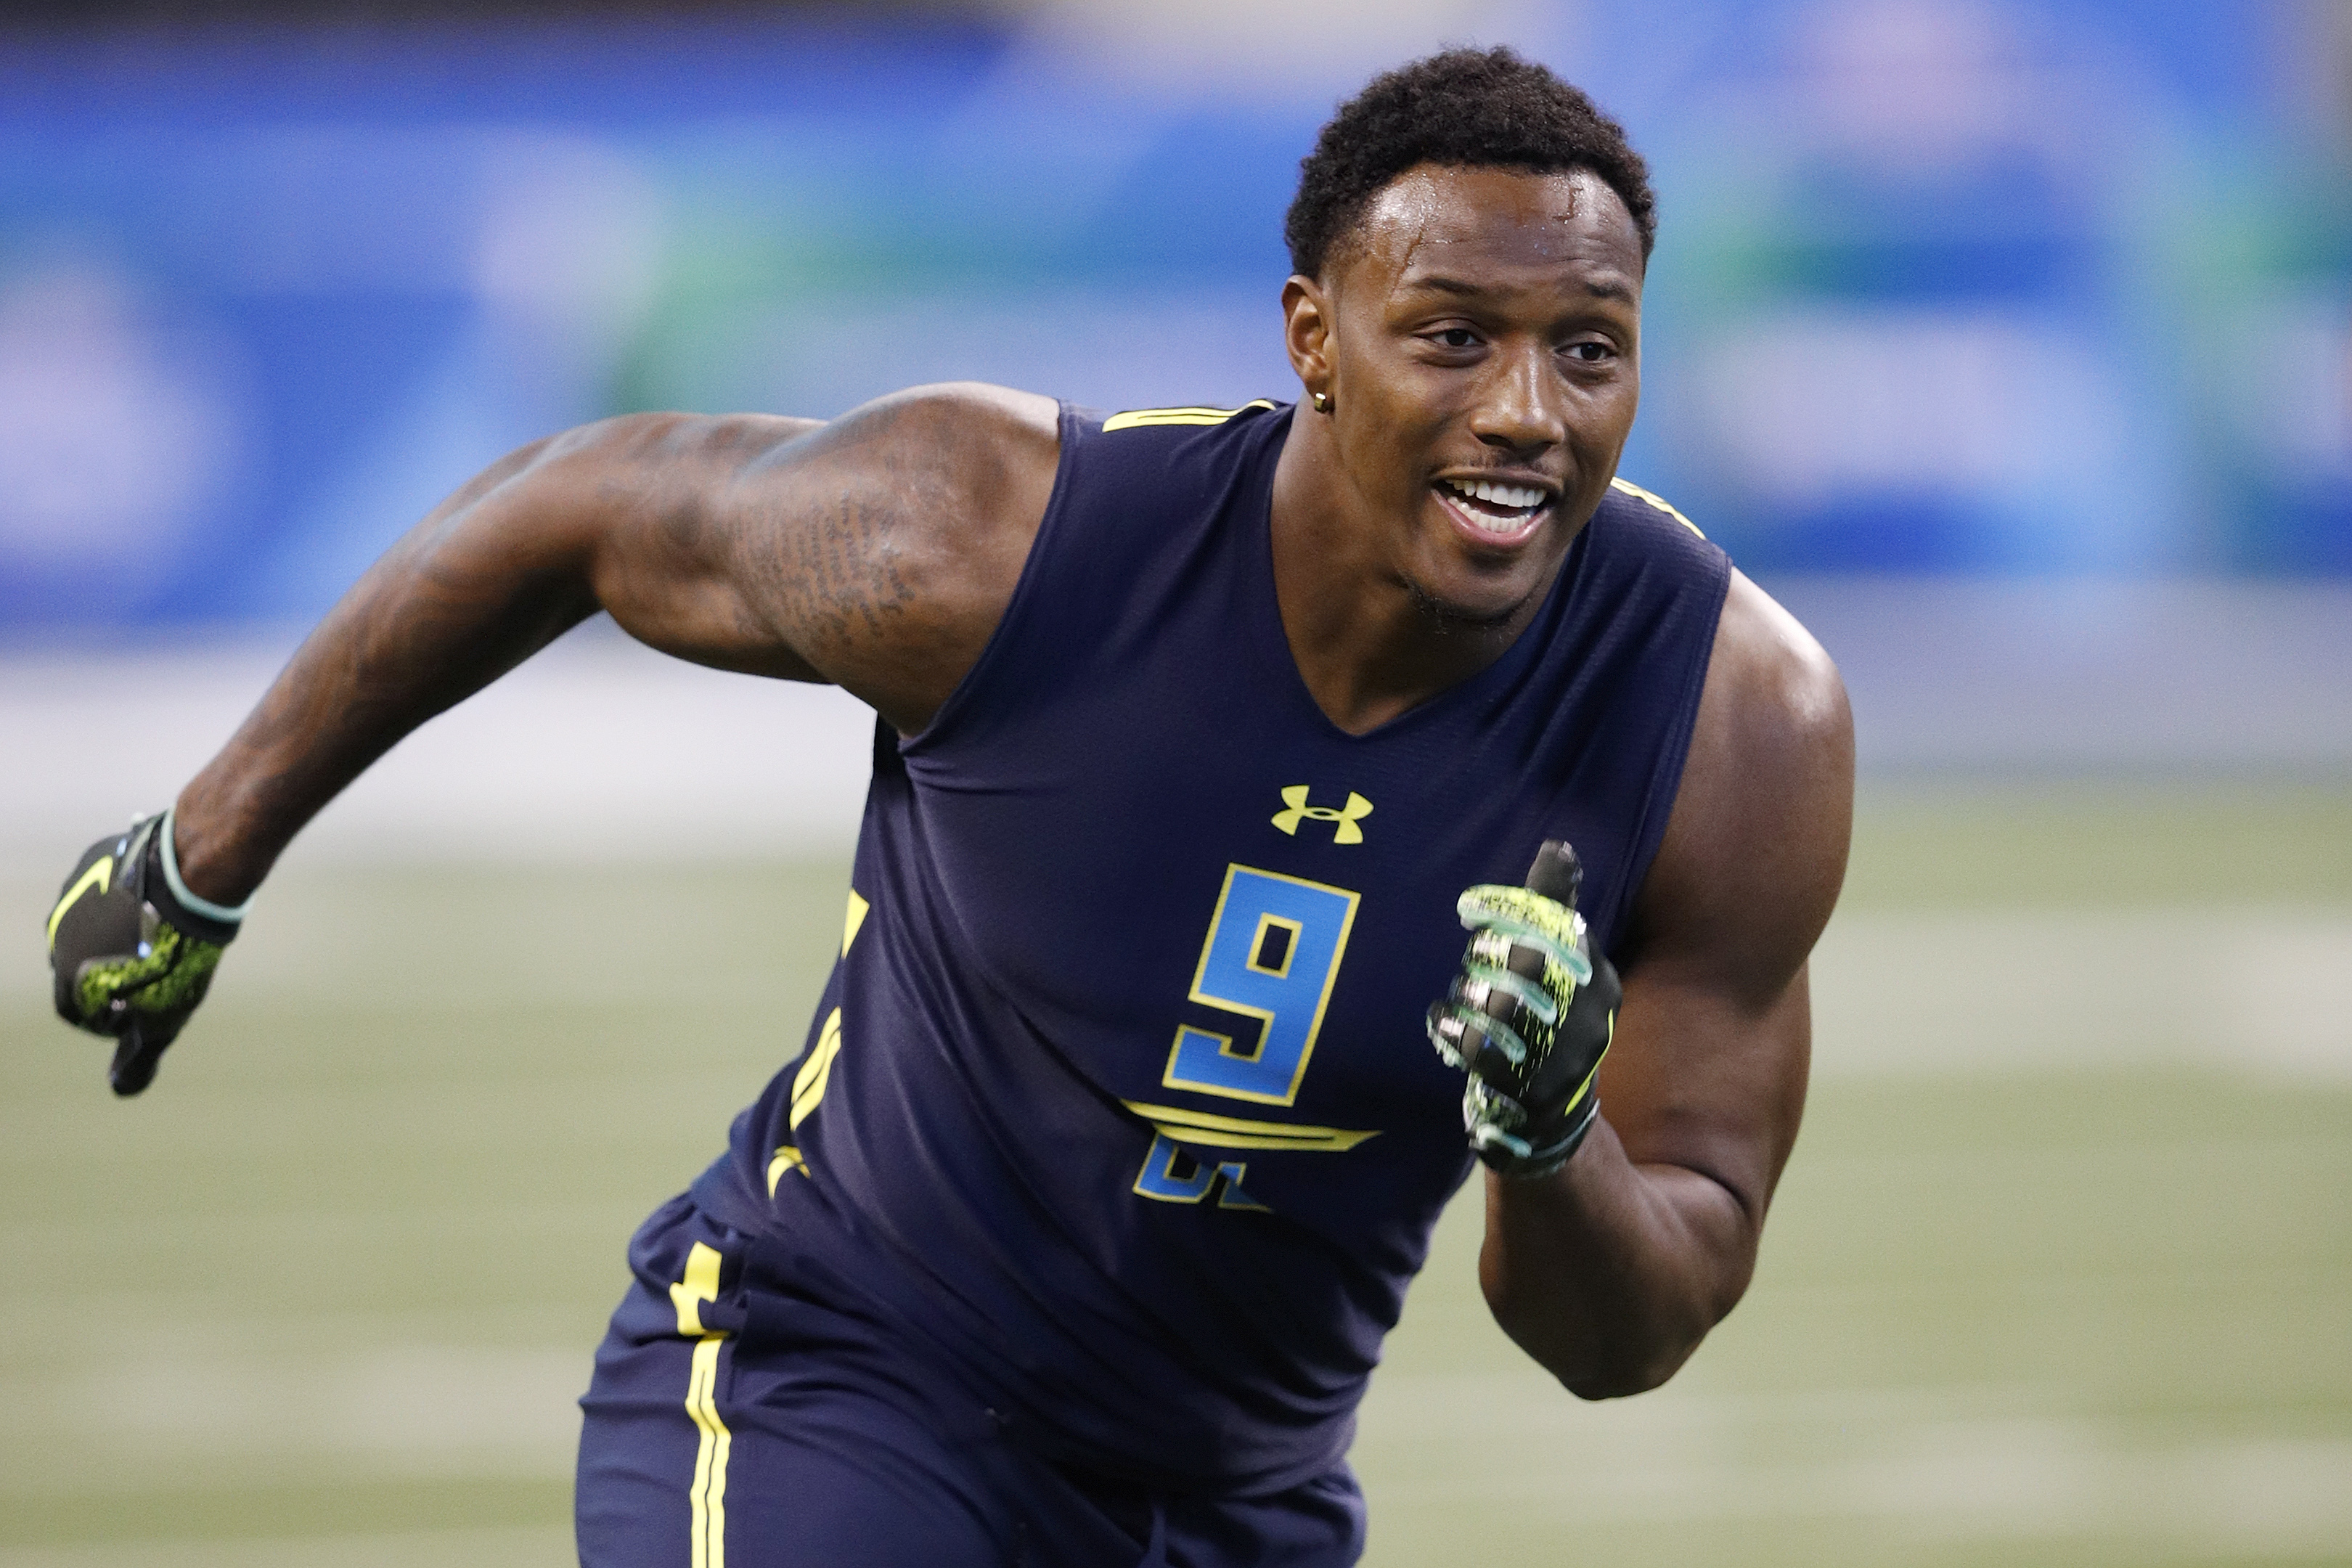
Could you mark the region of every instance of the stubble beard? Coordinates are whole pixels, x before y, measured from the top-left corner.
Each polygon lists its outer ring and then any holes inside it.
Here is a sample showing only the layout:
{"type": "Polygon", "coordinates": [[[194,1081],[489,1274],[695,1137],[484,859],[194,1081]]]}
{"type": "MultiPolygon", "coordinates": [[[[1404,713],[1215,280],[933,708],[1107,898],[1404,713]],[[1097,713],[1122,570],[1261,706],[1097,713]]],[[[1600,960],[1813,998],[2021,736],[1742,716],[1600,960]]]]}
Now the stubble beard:
{"type": "Polygon", "coordinates": [[[1460,632],[1474,634],[1505,628],[1525,607],[1524,601],[1491,614],[1444,602],[1409,574],[1400,574],[1400,578],[1414,607],[1433,635],[1443,637],[1460,632]]]}

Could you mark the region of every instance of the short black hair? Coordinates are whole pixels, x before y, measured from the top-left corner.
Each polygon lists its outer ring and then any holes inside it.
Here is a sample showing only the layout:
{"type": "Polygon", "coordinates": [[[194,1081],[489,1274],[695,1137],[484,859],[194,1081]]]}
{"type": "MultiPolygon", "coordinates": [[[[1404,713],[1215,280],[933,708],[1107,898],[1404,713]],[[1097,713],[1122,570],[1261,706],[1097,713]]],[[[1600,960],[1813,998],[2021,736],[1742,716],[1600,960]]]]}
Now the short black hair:
{"type": "Polygon", "coordinates": [[[1503,167],[1534,174],[1587,169],[1616,191],[1636,224],[1645,262],[1655,240],[1655,203],[1645,162],[1632,147],[1621,124],[1601,112],[1587,94],[1504,46],[1487,50],[1451,48],[1381,74],[1339,108],[1301,164],[1300,185],[1286,217],[1285,233],[1296,274],[1318,277],[1335,243],[1358,222],[1376,195],[1399,175],[1423,163],[1458,167],[1503,167]]]}

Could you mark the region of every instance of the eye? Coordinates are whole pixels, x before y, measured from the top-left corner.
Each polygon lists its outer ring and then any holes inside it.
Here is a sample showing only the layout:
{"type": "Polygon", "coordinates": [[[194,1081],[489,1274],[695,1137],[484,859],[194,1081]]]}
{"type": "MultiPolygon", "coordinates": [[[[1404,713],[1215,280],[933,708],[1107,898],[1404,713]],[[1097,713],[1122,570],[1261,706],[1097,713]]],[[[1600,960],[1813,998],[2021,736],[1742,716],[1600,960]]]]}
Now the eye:
{"type": "Polygon", "coordinates": [[[1570,343],[1562,351],[1570,358],[1584,364],[1600,364],[1615,356],[1611,346],[1603,342],[1589,340],[1570,343]]]}
{"type": "Polygon", "coordinates": [[[1455,327],[1442,330],[1435,334],[1436,340],[1444,346],[1454,349],[1465,349],[1475,345],[1477,339],[1475,331],[1465,327],[1455,327]]]}

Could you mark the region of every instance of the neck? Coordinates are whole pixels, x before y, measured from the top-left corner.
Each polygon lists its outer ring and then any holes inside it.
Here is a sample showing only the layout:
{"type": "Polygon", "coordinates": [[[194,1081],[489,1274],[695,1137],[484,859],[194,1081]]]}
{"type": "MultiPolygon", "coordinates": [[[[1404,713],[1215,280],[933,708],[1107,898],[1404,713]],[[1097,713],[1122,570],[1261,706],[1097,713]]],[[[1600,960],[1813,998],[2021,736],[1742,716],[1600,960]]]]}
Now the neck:
{"type": "Polygon", "coordinates": [[[1503,621],[1472,621],[1449,616],[1397,568],[1370,506],[1350,484],[1327,420],[1302,408],[1296,415],[1276,472],[1272,501],[1272,548],[1276,595],[1290,652],[1311,697],[1336,726],[1351,734],[1365,734],[1477,673],[1504,654],[1533,618],[1544,595],[1533,595],[1503,621]]]}

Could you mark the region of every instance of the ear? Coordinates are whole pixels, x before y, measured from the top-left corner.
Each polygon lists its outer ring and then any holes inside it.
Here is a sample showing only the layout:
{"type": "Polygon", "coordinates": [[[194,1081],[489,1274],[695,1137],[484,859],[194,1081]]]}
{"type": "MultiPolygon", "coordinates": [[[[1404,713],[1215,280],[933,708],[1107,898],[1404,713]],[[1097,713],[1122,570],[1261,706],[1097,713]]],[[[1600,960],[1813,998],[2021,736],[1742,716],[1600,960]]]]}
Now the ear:
{"type": "Polygon", "coordinates": [[[1302,275],[1294,275],[1285,283],[1282,299],[1285,316],[1286,347],[1291,364],[1308,394],[1333,392],[1329,353],[1332,321],[1328,296],[1320,284],[1302,275]]]}

